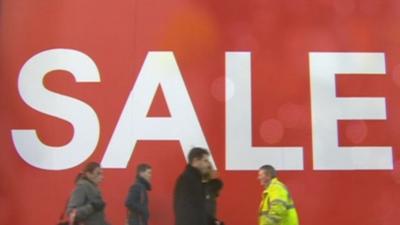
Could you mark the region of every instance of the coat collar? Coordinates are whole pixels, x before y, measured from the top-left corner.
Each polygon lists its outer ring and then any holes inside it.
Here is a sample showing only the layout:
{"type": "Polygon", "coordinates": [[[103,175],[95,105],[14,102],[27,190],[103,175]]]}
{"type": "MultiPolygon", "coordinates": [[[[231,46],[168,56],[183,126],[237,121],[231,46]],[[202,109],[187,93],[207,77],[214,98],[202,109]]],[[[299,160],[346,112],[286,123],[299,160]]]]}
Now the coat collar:
{"type": "Polygon", "coordinates": [[[202,177],[201,173],[198,169],[194,167],[189,164],[188,166],[187,164],[186,171],[186,172],[194,176],[195,176],[201,180],[202,177]]]}
{"type": "Polygon", "coordinates": [[[270,187],[275,184],[280,183],[278,179],[279,178],[273,178],[270,182],[268,186],[266,186],[263,192],[264,194],[267,193],[268,193],[269,187],[270,187]]]}
{"type": "Polygon", "coordinates": [[[151,189],[151,184],[145,179],[139,176],[137,178],[137,183],[139,183],[143,185],[146,189],[146,190],[150,191],[151,189]]]}

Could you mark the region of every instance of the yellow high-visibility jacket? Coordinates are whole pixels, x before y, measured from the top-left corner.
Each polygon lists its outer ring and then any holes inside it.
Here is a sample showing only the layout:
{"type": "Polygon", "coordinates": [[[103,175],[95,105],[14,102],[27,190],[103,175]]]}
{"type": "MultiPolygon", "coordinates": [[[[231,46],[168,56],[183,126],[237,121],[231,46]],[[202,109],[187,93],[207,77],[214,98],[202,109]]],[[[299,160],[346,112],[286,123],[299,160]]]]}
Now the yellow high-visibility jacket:
{"type": "Polygon", "coordinates": [[[259,225],[298,225],[299,223],[297,212],[295,208],[294,203],[285,185],[276,178],[274,178],[269,185],[264,191],[262,195],[262,200],[260,206],[259,225]]]}

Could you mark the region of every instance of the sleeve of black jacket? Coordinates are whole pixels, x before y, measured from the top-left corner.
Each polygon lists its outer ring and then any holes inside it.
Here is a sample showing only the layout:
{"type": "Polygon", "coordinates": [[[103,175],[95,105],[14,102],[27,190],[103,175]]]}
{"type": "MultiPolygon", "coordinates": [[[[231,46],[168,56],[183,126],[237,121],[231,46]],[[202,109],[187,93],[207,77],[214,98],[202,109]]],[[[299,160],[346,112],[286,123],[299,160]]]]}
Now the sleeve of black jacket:
{"type": "Polygon", "coordinates": [[[213,192],[214,196],[217,197],[219,196],[219,193],[223,187],[223,184],[222,180],[218,179],[212,179],[209,183],[210,187],[210,191],[213,192]]]}
{"type": "Polygon", "coordinates": [[[175,213],[176,225],[206,225],[208,221],[207,215],[205,207],[205,199],[203,187],[200,181],[192,177],[187,174],[183,174],[178,178],[175,189],[174,202],[174,207],[175,213]]]}
{"type": "Polygon", "coordinates": [[[145,212],[145,207],[141,201],[141,200],[143,193],[144,190],[138,185],[133,185],[130,189],[127,198],[125,202],[125,205],[129,210],[137,212],[141,214],[144,214],[145,212]]]}

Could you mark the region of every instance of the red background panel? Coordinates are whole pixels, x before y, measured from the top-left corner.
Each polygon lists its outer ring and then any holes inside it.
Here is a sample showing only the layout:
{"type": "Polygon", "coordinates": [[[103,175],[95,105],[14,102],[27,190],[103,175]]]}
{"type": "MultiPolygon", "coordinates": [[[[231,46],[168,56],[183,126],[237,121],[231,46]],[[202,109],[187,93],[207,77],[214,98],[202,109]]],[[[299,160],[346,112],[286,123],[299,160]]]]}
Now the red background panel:
{"type": "MultiPolygon", "coordinates": [[[[91,0],[35,0],[0,0],[0,224],[27,225],[54,225],[73,187],[74,176],[82,169],[82,165],[64,171],[47,171],[34,168],[23,161],[17,153],[11,139],[11,129],[37,129],[41,139],[49,145],[63,145],[70,140],[74,130],[69,123],[40,113],[28,107],[18,93],[17,82],[20,69],[29,58],[42,51],[54,48],[76,49],[88,55],[95,61],[102,77],[99,83],[76,83],[67,72],[50,72],[44,82],[47,88],[84,101],[96,111],[100,121],[100,139],[96,150],[89,160],[101,161],[114,129],[148,51],[173,51],[204,133],[225,184],[219,203],[219,216],[229,225],[256,224],[261,190],[254,171],[225,171],[225,104],[224,100],[225,51],[252,51],[253,146],[304,146],[304,171],[280,172],[281,179],[289,186],[297,206],[302,224],[313,225],[355,225],[395,225],[400,211],[400,156],[398,152],[400,145],[400,3],[394,0],[308,0],[238,0],[232,1],[192,0],[121,0],[117,1],[91,0]],[[387,76],[341,76],[336,78],[338,96],[377,96],[386,98],[387,121],[339,121],[340,145],[354,145],[393,146],[395,165],[394,171],[313,171],[312,159],[311,117],[308,54],[312,51],[343,52],[385,52],[387,76]]],[[[172,192],[175,180],[186,164],[178,141],[143,141],[138,144],[127,169],[106,169],[102,187],[107,203],[107,216],[113,225],[124,224],[126,210],[123,205],[129,186],[134,180],[135,166],[142,161],[154,165],[154,188],[151,194],[151,225],[173,225],[172,192]]],[[[154,101],[150,115],[169,115],[161,93],[154,101]]]]}

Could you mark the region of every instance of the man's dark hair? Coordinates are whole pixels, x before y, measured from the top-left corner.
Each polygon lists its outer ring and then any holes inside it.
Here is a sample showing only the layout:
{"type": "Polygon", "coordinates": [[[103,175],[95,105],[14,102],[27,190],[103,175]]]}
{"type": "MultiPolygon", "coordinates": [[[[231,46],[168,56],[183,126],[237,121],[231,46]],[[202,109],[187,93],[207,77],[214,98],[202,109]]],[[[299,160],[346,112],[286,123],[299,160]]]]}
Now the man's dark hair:
{"type": "Polygon", "coordinates": [[[209,155],[209,153],[206,149],[198,147],[196,147],[191,149],[188,155],[188,158],[189,164],[194,163],[192,162],[196,159],[200,159],[203,158],[204,155],[209,155]]]}
{"type": "Polygon", "coordinates": [[[271,178],[273,178],[277,177],[277,173],[274,167],[270,165],[262,165],[264,166],[260,167],[260,170],[262,170],[267,174],[271,176],[271,178]]]}
{"type": "Polygon", "coordinates": [[[141,175],[139,174],[146,171],[148,171],[146,170],[151,169],[151,166],[149,164],[142,163],[144,164],[139,164],[137,167],[137,176],[141,175]]]}

